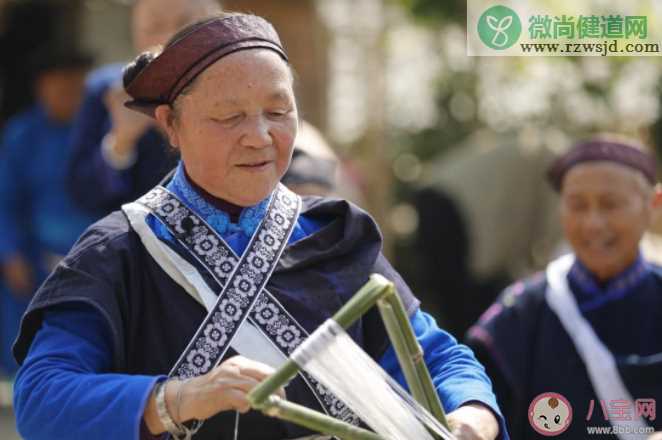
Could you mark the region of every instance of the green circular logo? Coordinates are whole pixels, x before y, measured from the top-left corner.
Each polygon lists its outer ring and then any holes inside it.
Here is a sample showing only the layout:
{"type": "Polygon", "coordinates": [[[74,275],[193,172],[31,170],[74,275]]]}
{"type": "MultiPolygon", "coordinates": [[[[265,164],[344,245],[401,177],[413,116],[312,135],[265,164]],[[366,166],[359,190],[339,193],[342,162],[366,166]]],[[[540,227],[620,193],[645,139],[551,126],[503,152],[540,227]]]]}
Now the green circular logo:
{"type": "Polygon", "coordinates": [[[521,22],[516,12],[509,8],[501,5],[497,5],[489,8],[482,14],[478,22],[477,30],[480,38],[485,45],[493,49],[500,50],[507,49],[518,41],[522,29],[521,22]]]}

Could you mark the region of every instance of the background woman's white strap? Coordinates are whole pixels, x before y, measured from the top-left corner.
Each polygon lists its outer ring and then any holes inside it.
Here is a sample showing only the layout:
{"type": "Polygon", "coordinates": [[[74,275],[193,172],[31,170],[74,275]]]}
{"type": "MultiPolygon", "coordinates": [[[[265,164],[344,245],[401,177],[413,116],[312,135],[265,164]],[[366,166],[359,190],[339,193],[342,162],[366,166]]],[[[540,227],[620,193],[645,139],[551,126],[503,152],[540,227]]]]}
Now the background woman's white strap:
{"type": "MultiPolygon", "coordinates": [[[[139,236],[146,249],[163,270],[178,284],[209,312],[215,305],[217,297],[202,278],[196,268],[158,239],[145,220],[150,211],[142,205],[135,203],[130,203],[121,207],[129,219],[132,228],[139,236]]],[[[244,356],[277,368],[284,363],[287,359],[263,334],[249,322],[245,321],[236,334],[230,345],[235,351],[244,356]]]]}
{"type": "MultiPolygon", "coordinates": [[[[567,275],[574,261],[574,255],[565,255],[549,264],[546,272],[548,285],[545,297],[548,305],[557,316],[565,330],[573,342],[586,368],[592,384],[599,398],[606,403],[617,400],[633,401],[632,397],[622,380],[618,371],[615,360],[612,354],[599,338],[589,323],[581,314],[574,297],[570,291],[567,280],[567,275]]],[[[609,420],[612,426],[621,428],[633,434],[618,434],[619,439],[630,439],[641,438],[641,433],[647,426],[641,418],[634,416],[632,421],[609,420]]]]}

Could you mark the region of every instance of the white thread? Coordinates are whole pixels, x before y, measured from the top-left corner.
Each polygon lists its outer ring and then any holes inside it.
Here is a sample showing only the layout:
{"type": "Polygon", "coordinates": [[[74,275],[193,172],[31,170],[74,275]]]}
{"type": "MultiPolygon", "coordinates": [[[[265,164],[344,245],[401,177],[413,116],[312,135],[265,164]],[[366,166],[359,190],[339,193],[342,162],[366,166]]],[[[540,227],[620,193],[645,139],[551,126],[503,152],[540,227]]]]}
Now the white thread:
{"type": "Polygon", "coordinates": [[[454,438],[450,432],[412,398],[373,360],[359,347],[335,321],[329,319],[312,334],[292,353],[291,358],[299,365],[327,387],[343,401],[369,426],[378,434],[387,439],[398,440],[408,440],[413,439],[434,440],[426,427],[446,439],[454,438]]]}

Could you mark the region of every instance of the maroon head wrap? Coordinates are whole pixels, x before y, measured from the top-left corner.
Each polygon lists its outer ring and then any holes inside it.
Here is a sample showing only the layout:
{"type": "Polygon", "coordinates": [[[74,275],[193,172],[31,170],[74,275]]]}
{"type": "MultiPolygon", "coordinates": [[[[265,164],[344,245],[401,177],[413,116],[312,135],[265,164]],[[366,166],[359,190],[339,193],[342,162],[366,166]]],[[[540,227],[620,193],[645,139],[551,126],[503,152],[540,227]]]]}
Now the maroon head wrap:
{"type": "Polygon", "coordinates": [[[261,17],[245,14],[234,14],[229,16],[213,18],[192,27],[180,37],[165,47],[162,53],[148,63],[126,87],[126,91],[134,99],[124,104],[129,108],[154,117],[154,109],[161,104],[172,104],[185,87],[191,83],[200,73],[219,59],[237,51],[260,48],[272,50],[288,61],[278,35],[272,25],[261,17]]]}
{"type": "Polygon", "coordinates": [[[568,171],[575,166],[581,163],[595,161],[607,161],[630,167],[642,173],[651,184],[655,184],[656,180],[656,166],[655,159],[650,155],[634,147],[618,141],[595,139],[578,144],[565,154],[557,159],[552,165],[548,171],[548,178],[554,189],[560,192],[562,187],[563,178],[568,171]]]}

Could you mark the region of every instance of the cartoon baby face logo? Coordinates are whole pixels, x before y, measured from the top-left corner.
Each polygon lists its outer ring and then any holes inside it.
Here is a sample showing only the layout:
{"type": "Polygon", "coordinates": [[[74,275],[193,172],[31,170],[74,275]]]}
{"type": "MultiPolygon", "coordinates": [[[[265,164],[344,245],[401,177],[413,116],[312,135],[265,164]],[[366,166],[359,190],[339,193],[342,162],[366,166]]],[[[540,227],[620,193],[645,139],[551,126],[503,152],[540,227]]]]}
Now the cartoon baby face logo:
{"type": "Polygon", "coordinates": [[[564,432],[569,428],[572,418],[572,408],[568,400],[563,396],[557,393],[548,392],[541,394],[534,398],[529,407],[528,415],[530,424],[535,431],[544,436],[557,436],[564,432]]]}

